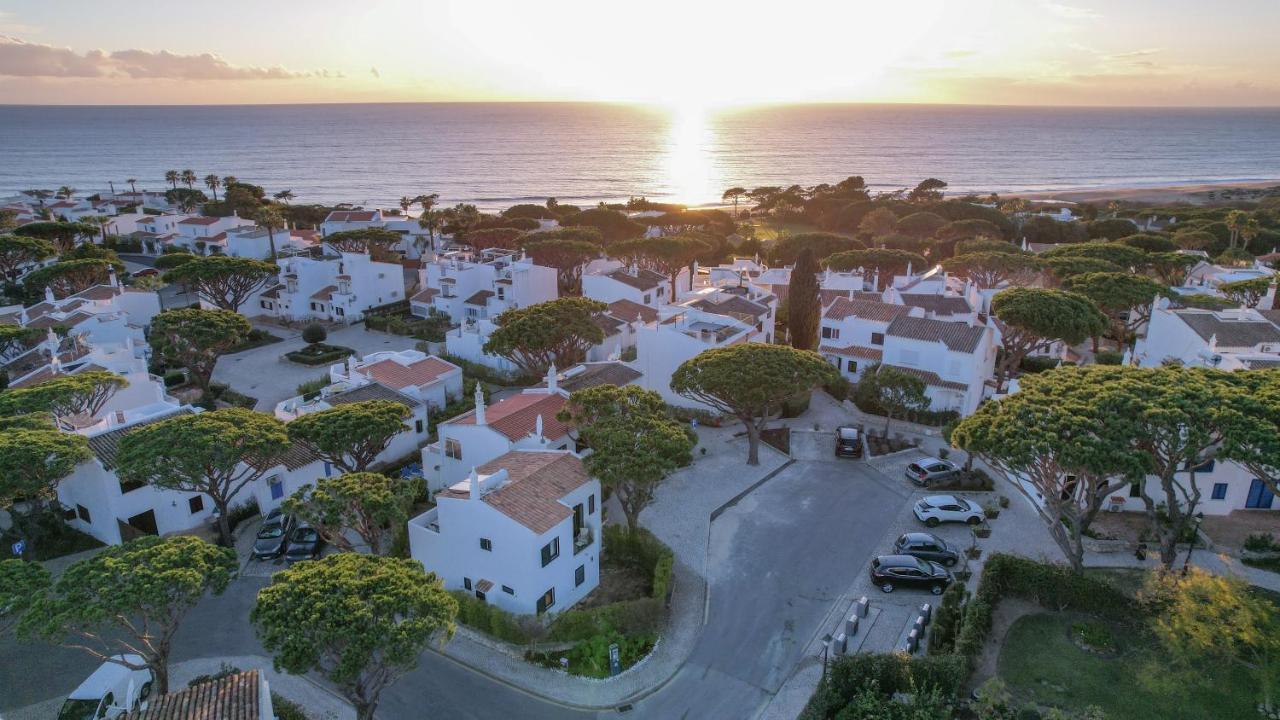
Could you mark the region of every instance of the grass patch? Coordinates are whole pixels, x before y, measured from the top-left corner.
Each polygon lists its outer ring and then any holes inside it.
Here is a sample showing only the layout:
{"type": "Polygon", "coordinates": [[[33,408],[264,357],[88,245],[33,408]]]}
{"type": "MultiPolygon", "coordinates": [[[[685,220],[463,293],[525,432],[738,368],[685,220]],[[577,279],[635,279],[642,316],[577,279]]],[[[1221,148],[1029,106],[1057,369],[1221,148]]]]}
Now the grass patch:
{"type": "MultiPolygon", "coordinates": [[[[47,521],[41,522],[41,533],[35,545],[34,560],[45,561],[105,546],[95,538],[64,523],[54,515],[50,514],[47,521]]],[[[0,536],[0,547],[4,547],[5,557],[9,557],[9,547],[20,539],[17,533],[11,529],[0,536]]]]}
{"type": "Polygon", "coordinates": [[[285,354],[286,359],[300,364],[312,366],[327,364],[342,360],[356,352],[352,349],[347,347],[330,345],[322,343],[315,343],[285,354]]]}
{"type": "Polygon", "coordinates": [[[1272,557],[1270,558],[1246,558],[1242,559],[1242,563],[1250,567],[1280,573],[1280,557],[1272,557]]]}
{"type": "MultiPolygon", "coordinates": [[[[1204,683],[1179,683],[1159,669],[1166,665],[1162,651],[1144,631],[1126,626],[1112,625],[1075,614],[1043,613],[1022,617],[1010,628],[999,658],[999,673],[1017,700],[1078,711],[1092,704],[1101,707],[1109,720],[1146,720],[1150,718],[1178,720],[1258,718],[1254,703],[1258,692],[1245,669],[1221,664],[1203,668],[1197,673],[1204,683]],[[1092,626],[1105,625],[1118,655],[1106,658],[1078,647],[1071,639],[1074,628],[1083,622],[1092,626]]],[[[1103,633],[1095,627],[1090,635],[1103,633]]]]}
{"type": "Polygon", "coordinates": [[[1087,577],[1106,582],[1128,595],[1135,596],[1144,586],[1148,572],[1140,568],[1086,568],[1083,574],[1087,577]]]}

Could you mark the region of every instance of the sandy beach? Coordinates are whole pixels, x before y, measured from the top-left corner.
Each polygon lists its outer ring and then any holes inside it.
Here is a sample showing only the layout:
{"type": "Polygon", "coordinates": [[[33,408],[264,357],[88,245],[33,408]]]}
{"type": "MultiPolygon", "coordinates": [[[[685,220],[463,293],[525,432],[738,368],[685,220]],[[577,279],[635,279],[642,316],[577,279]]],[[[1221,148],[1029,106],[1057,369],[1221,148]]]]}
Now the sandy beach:
{"type": "Polygon", "coordinates": [[[1255,201],[1270,195],[1280,195],[1280,179],[1261,181],[1186,184],[1148,187],[1112,188],[1087,188],[1039,192],[1007,193],[1005,197],[1018,197],[1036,201],[1060,201],[1072,203],[1122,201],[1162,205],[1169,204],[1182,204],[1203,205],[1227,201],[1255,201]]]}

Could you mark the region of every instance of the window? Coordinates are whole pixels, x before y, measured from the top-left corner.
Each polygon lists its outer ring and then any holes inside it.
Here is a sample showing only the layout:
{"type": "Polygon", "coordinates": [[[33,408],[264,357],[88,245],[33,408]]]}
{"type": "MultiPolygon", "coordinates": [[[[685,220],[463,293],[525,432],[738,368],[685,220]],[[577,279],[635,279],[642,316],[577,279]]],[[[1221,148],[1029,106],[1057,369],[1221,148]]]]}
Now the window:
{"type": "Polygon", "coordinates": [[[472,583],[470,577],[464,577],[463,581],[464,589],[468,590],[468,591],[472,590],[472,583]]]}
{"type": "Polygon", "coordinates": [[[484,592],[476,589],[475,593],[475,597],[481,601],[485,601],[486,597],[484,592]]]}
{"type": "Polygon", "coordinates": [[[92,523],[91,516],[89,510],[82,505],[76,504],[76,510],[77,516],[83,521],[87,523],[92,523]]]}
{"type": "Polygon", "coordinates": [[[1141,488],[1139,483],[1134,483],[1130,485],[1129,497],[1134,498],[1141,497],[1141,488]]]}
{"type": "Polygon", "coordinates": [[[454,439],[446,439],[444,448],[446,457],[459,460],[462,459],[462,452],[460,443],[454,439]]]}
{"type": "Polygon", "coordinates": [[[882,333],[873,332],[871,335],[871,344],[876,345],[884,345],[884,334],[882,333]]]}
{"type": "Polygon", "coordinates": [[[317,303],[312,302],[311,304],[310,302],[310,309],[314,311],[319,310],[320,308],[317,303]]]}
{"type": "Polygon", "coordinates": [[[324,463],[324,471],[325,477],[330,477],[332,474],[332,464],[326,460],[324,463]]]}
{"type": "Polygon", "coordinates": [[[419,419],[415,421],[415,432],[421,434],[423,431],[423,421],[419,419]]]}
{"type": "Polygon", "coordinates": [[[651,295],[646,293],[643,297],[643,304],[647,305],[651,303],[651,295]]]}
{"type": "Polygon", "coordinates": [[[850,359],[846,362],[847,371],[851,373],[856,373],[858,368],[857,361],[850,359]]]}
{"type": "Polygon", "coordinates": [[[1216,463],[1215,459],[1210,459],[1202,464],[1194,467],[1188,461],[1184,466],[1184,471],[1193,471],[1199,474],[1213,473],[1216,463]]]}
{"type": "Polygon", "coordinates": [[[822,327],[822,339],[838,339],[840,336],[840,332],[838,328],[822,327]]]}
{"type": "Polygon", "coordinates": [[[278,479],[274,479],[269,484],[270,494],[271,500],[276,500],[282,498],[284,493],[283,483],[278,479]]]}
{"type": "Polygon", "coordinates": [[[585,565],[580,565],[575,571],[575,587],[581,586],[585,581],[585,565]]]}
{"type": "Polygon", "coordinates": [[[538,614],[544,613],[544,612],[555,605],[555,589],[550,587],[539,599],[536,605],[538,614]]]}
{"type": "Polygon", "coordinates": [[[1211,498],[1215,500],[1221,500],[1226,498],[1227,490],[1228,486],[1227,483],[1215,483],[1212,490],[1211,498]]]}
{"type": "Polygon", "coordinates": [[[514,589],[509,586],[504,585],[500,587],[504,593],[514,596],[515,594],[514,589]]]}
{"type": "Polygon", "coordinates": [[[488,538],[480,538],[479,541],[480,548],[485,551],[492,551],[492,541],[488,538]]]}
{"type": "Polygon", "coordinates": [[[73,508],[64,508],[63,513],[63,517],[65,521],[69,521],[77,519],[77,511],[73,508]]]}
{"type": "Polygon", "coordinates": [[[588,500],[588,514],[594,514],[596,510],[596,499],[594,494],[590,494],[588,500]]]}
{"type": "Polygon", "coordinates": [[[189,498],[188,502],[190,513],[194,514],[204,511],[204,506],[203,497],[198,495],[189,498]]]}
{"type": "Polygon", "coordinates": [[[335,313],[339,316],[344,316],[344,312],[343,308],[339,307],[335,307],[335,313]]]}
{"type": "Polygon", "coordinates": [[[555,538],[541,549],[541,565],[545,567],[557,558],[560,554],[559,537],[555,538]]]}

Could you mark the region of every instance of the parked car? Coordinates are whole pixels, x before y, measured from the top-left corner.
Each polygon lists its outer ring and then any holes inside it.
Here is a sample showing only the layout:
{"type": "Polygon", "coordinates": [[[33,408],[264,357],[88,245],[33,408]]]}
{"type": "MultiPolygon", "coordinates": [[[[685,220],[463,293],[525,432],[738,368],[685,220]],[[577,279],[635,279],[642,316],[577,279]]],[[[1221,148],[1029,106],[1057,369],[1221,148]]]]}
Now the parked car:
{"type": "MultiPolygon", "coordinates": [[[[134,670],[120,662],[109,660],[101,665],[70,694],[58,712],[57,720],[93,720],[119,718],[131,712],[146,708],[154,681],[154,675],[150,669],[134,670]]],[[[139,655],[116,655],[113,659],[141,666],[146,661],[139,655]]]]}
{"type": "Polygon", "coordinates": [[[916,517],[927,526],[934,527],[944,522],[959,522],[974,525],[980,524],[986,518],[983,509],[977,504],[967,500],[950,495],[935,495],[926,497],[917,502],[913,509],[916,517]]]}
{"type": "Polygon", "coordinates": [[[837,428],[836,432],[835,455],[841,457],[861,458],[863,454],[863,440],[861,431],[857,428],[852,426],[842,426],[837,428]]]}
{"type": "Polygon", "coordinates": [[[259,530],[253,548],[252,554],[254,559],[273,559],[282,556],[287,549],[289,536],[295,526],[295,521],[292,515],[284,514],[277,509],[270,513],[259,530]]]}
{"type": "Polygon", "coordinates": [[[309,524],[299,524],[290,535],[285,556],[288,562],[317,558],[323,548],[324,542],[317,530],[309,524]]]}
{"type": "Polygon", "coordinates": [[[908,555],[929,561],[936,562],[948,567],[955,565],[959,560],[960,554],[943,540],[933,534],[920,532],[902,534],[895,543],[895,550],[897,554],[908,555]]]}
{"type": "Polygon", "coordinates": [[[926,487],[952,477],[959,471],[956,465],[947,461],[930,457],[925,457],[909,464],[905,472],[907,477],[916,485],[926,487]]]}
{"type": "Polygon", "coordinates": [[[144,268],[132,273],[132,278],[139,278],[159,275],[160,271],[155,268],[144,268]]]}
{"type": "Polygon", "coordinates": [[[951,573],[939,564],[908,555],[887,555],[875,558],[871,563],[870,574],[872,582],[884,592],[889,593],[900,587],[911,587],[926,588],[936,595],[940,595],[953,580],[951,573]]]}

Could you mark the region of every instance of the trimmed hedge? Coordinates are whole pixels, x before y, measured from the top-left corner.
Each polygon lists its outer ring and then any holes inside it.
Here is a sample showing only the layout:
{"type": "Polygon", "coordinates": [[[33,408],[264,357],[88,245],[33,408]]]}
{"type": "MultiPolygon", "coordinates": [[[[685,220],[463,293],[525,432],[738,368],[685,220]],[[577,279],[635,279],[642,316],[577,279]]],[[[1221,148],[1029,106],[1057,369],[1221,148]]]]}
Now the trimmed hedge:
{"type": "Polygon", "coordinates": [[[1072,610],[1091,613],[1117,620],[1130,620],[1136,606],[1134,600],[1111,584],[1104,581],[1076,574],[1067,565],[1040,562],[998,552],[987,560],[975,597],[994,606],[1005,597],[1017,597],[1034,602],[1048,609],[1058,611],[1072,610]]]}
{"type": "Polygon", "coordinates": [[[462,590],[454,590],[449,593],[458,601],[459,609],[456,620],[465,625],[513,644],[527,644],[530,640],[528,636],[520,627],[517,616],[477,598],[472,593],[462,590]]]}
{"type": "Polygon", "coordinates": [[[914,657],[898,653],[886,654],[858,654],[839,657],[830,664],[825,682],[821,684],[800,716],[800,720],[830,720],[847,716],[841,712],[856,698],[870,688],[887,699],[896,693],[910,693],[936,691],[946,697],[956,697],[967,679],[968,669],[963,659],[955,655],[914,657]]]}
{"type": "Polygon", "coordinates": [[[630,567],[647,574],[651,578],[648,597],[612,603],[585,610],[568,610],[556,617],[550,628],[550,639],[562,641],[585,641],[597,636],[617,632],[627,635],[642,635],[657,632],[664,615],[665,598],[670,588],[674,559],[672,551],[647,530],[640,528],[629,530],[623,525],[605,526],[603,533],[603,547],[607,549],[606,560],[610,565],[630,567]]]}
{"type": "Polygon", "coordinates": [[[318,344],[313,344],[296,351],[286,352],[285,357],[291,361],[310,366],[321,365],[343,360],[350,355],[356,354],[354,350],[346,347],[318,344]]]}

